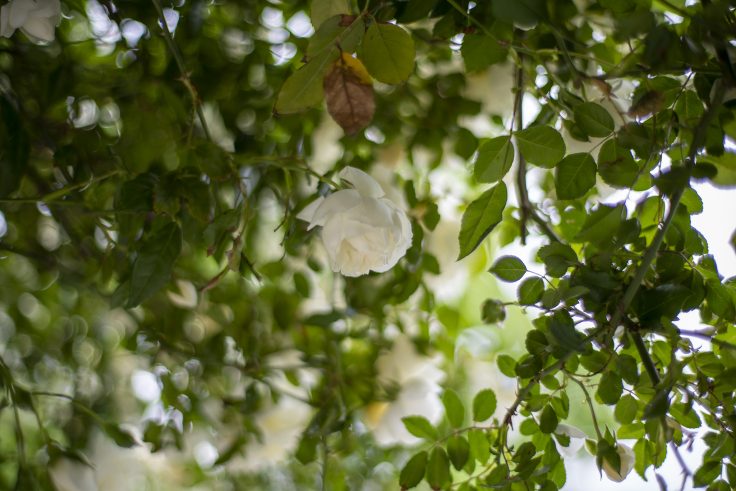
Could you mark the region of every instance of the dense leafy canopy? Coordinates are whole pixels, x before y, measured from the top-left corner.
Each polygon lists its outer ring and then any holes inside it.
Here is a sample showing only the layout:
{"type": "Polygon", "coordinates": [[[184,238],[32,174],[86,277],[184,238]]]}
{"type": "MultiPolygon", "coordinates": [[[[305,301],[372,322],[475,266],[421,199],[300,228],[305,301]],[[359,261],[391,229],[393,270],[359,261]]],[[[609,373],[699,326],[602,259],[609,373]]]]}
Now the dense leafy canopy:
{"type": "MultiPolygon", "coordinates": [[[[682,468],[685,482],[719,491],[736,488],[736,280],[721,275],[704,237],[690,222],[704,207],[692,183],[736,186],[736,83],[734,6],[726,0],[460,0],[165,1],[63,0],[61,20],[50,43],[19,30],[0,42],[0,488],[54,489],[48,470],[65,461],[84,462],[100,431],[121,447],[144,447],[160,455],[180,448],[175,489],[200,484],[233,489],[358,489],[366,482],[407,489],[424,483],[433,489],[560,489],[567,480],[564,457],[583,437],[565,421],[590,420],[585,446],[609,478],[625,478],[629,469],[650,478],[663,461],[700,438],[708,446],[699,468],[682,468]],[[333,272],[318,232],[297,216],[316,199],[349,187],[337,174],[348,165],[379,175],[384,193],[408,211],[413,241],[405,256],[391,270],[348,279],[333,272]],[[275,476],[256,465],[280,429],[266,417],[281,412],[297,427],[288,471],[275,476]],[[438,294],[456,259],[472,274],[471,287],[448,296],[438,294]],[[414,402],[438,395],[438,412],[395,413],[410,385],[414,402]],[[387,356],[393,349],[405,363],[440,356],[444,371],[403,369],[387,356]],[[508,254],[491,258],[491,246],[524,245],[536,264],[508,254]],[[479,374],[462,362],[464,352],[496,360],[479,374]],[[515,301],[501,299],[493,278],[518,287],[515,301]],[[702,330],[683,330],[679,318],[698,311],[702,330]],[[405,439],[379,422],[398,414],[405,439]],[[493,381],[503,377],[516,384],[505,398],[493,381]],[[448,224],[453,235],[449,253],[437,247],[448,224]],[[129,384],[131,374],[156,394],[149,400],[146,392],[129,384]],[[468,379],[483,378],[482,389],[468,393],[468,379]],[[215,457],[205,458],[192,447],[213,449],[215,457]],[[445,199],[459,185],[461,203],[445,199]],[[528,331],[519,307],[533,319],[528,331]],[[583,417],[570,400],[583,402],[583,417]]],[[[679,487],[680,476],[657,477],[664,486],[679,487]]]]}

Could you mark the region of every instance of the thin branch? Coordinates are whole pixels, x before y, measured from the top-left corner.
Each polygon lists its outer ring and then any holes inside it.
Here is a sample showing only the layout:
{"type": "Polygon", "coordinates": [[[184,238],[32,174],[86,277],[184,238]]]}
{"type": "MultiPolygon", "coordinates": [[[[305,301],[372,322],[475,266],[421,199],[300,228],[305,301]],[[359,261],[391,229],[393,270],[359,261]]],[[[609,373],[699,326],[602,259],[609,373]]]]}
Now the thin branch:
{"type": "Polygon", "coordinates": [[[638,331],[631,331],[630,329],[629,334],[637,350],[651,380],[653,386],[657,386],[660,381],[660,376],[649,353],[641,335],[638,331]]]}
{"type": "Polygon", "coordinates": [[[584,383],[580,381],[573,377],[567,377],[571,380],[577,384],[582,390],[590,411],[595,431],[599,440],[603,440],[603,436],[600,430],[599,425],[595,411],[593,405],[591,397],[584,383]]]}
{"type": "Polygon", "coordinates": [[[683,480],[682,489],[684,489],[685,484],[689,476],[692,476],[692,472],[687,465],[679,451],[678,447],[675,443],[671,441],[670,443],[670,447],[675,455],[678,462],[681,467],[683,476],[683,480]]]}
{"type": "Polygon", "coordinates": [[[712,335],[699,331],[694,331],[688,330],[678,329],[678,333],[682,336],[693,337],[709,341],[713,344],[722,347],[734,350],[736,350],[736,344],[730,343],[726,341],[716,338],[712,335]]]}
{"type": "MultiPolygon", "coordinates": [[[[543,233],[554,242],[560,242],[559,238],[546,221],[538,215],[528,196],[528,192],[526,178],[527,168],[525,159],[519,151],[516,183],[520,213],[520,233],[521,243],[525,245],[527,231],[526,226],[527,220],[531,219],[538,225],[543,233]]],[[[515,78],[516,92],[513,111],[514,115],[516,131],[523,130],[523,122],[522,105],[524,93],[524,78],[522,62],[523,58],[520,61],[520,65],[517,69],[515,78]]]]}
{"type": "Polygon", "coordinates": [[[207,139],[213,141],[202,109],[201,102],[195,87],[191,81],[190,77],[185,65],[183,57],[169,30],[164,13],[159,0],[151,0],[158,14],[160,24],[164,37],[166,43],[173,56],[181,74],[183,83],[189,91],[193,101],[194,106],[204,133],[207,139]]]}
{"type": "Polygon", "coordinates": [[[12,198],[0,199],[0,203],[9,204],[25,204],[50,203],[60,199],[74,192],[87,187],[98,182],[102,181],[121,173],[121,170],[117,169],[95,177],[89,180],[73,184],[69,186],[53,191],[47,193],[40,197],[26,198],[12,198]]]}

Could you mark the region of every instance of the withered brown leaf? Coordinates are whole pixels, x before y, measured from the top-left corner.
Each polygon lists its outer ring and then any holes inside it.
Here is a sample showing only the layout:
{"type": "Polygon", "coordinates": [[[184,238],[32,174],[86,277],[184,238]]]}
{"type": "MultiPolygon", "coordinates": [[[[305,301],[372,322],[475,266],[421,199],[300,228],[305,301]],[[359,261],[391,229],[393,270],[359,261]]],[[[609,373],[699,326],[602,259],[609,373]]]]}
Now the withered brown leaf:
{"type": "Polygon", "coordinates": [[[324,92],[328,110],[333,119],[342,127],[346,134],[351,135],[356,133],[369,125],[374,116],[375,108],[374,93],[370,77],[361,62],[344,52],[342,57],[337,60],[324,79],[324,92]]]}

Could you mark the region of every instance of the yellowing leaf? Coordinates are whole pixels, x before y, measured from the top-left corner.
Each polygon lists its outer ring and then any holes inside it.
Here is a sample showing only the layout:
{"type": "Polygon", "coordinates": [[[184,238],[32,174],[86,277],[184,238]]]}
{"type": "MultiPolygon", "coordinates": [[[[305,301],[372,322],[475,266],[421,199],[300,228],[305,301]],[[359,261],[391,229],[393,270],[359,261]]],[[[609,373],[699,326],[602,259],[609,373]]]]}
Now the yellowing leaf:
{"type": "Polygon", "coordinates": [[[344,52],[341,58],[335,63],[324,79],[324,89],[328,111],[332,117],[344,130],[348,134],[354,134],[367,126],[372,121],[375,110],[375,103],[371,79],[361,62],[344,52]]]}

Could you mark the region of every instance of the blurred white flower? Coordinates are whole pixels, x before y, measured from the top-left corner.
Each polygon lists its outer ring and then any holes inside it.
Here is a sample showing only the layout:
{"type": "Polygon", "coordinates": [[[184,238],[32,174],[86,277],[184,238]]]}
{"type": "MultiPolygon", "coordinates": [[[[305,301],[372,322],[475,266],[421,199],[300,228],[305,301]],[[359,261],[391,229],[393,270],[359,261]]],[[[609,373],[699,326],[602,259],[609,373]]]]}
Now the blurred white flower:
{"type": "Polygon", "coordinates": [[[617,443],[617,452],[620,458],[620,464],[619,471],[616,471],[612,464],[605,460],[603,462],[602,469],[610,480],[617,482],[621,482],[626,478],[633,468],[635,463],[635,454],[633,450],[625,444],[617,443]]]}
{"type": "MultiPolygon", "coordinates": [[[[210,136],[215,143],[226,152],[234,152],[234,136],[228,129],[225,124],[223,117],[216,103],[206,102],[202,106],[204,116],[210,136]]],[[[198,118],[195,123],[201,128],[201,122],[198,118]]]]}
{"type": "Polygon", "coordinates": [[[92,437],[90,446],[86,452],[92,467],[86,465],[80,462],[64,458],[57,461],[50,467],[49,472],[52,481],[57,491],[137,491],[143,489],[163,489],[149,485],[156,480],[155,474],[165,475],[168,482],[173,483],[178,480],[175,472],[166,462],[163,454],[153,454],[143,446],[128,448],[119,447],[102,433],[97,432],[92,437]]]}
{"type": "Polygon", "coordinates": [[[397,207],[392,201],[385,197],[385,193],[376,180],[361,170],[351,167],[346,167],[339,174],[340,178],[352,184],[354,188],[337,191],[326,198],[320,197],[304,209],[297,217],[310,223],[308,229],[322,225],[321,237],[327,251],[332,270],[351,277],[364,275],[371,271],[384,272],[392,268],[410,247],[412,239],[411,225],[405,212],[397,207]]]}
{"type": "Polygon", "coordinates": [[[198,294],[195,286],[189,281],[178,279],[176,282],[179,292],[171,290],[167,291],[167,295],[170,301],[179,308],[186,309],[194,309],[198,303],[198,294]]]}
{"type": "Polygon", "coordinates": [[[55,37],[55,29],[61,18],[61,9],[59,0],[12,0],[0,9],[0,37],[10,37],[18,29],[35,42],[43,42],[47,43],[53,41],[55,37]]]}
{"type": "Polygon", "coordinates": [[[312,133],[312,152],[309,163],[312,169],[316,172],[323,174],[327,172],[334,167],[343,154],[343,148],[339,140],[345,135],[342,129],[326,112],[325,115],[319,124],[312,133]]]}
{"type": "Polygon", "coordinates": [[[380,355],[376,363],[379,383],[390,391],[397,391],[395,400],[373,403],[367,407],[364,414],[364,420],[379,446],[404,445],[413,445],[421,441],[405,429],[401,418],[414,415],[426,417],[433,424],[438,423],[443,413],[443,407],[439,395],[442,390],[439,384],[444,377],[444,372],[437,367],[439,359],[419,355],[408,337],[402,335],[396,339],[390,352],[380,355]]]}
{"type": "MultiPolygon", "coordinates": [[[[493,64],[487,70],[477,73],[466,74],[466,85],[462,96],[482,102],[482,110],[477,120],[488,119],[488,114],[501,116],[505,120],[512,115],[514,102],[515,66],[509,63],[493,64]]],[[[476,128],[470,128],[474,133],[476,128]]]]}
{"type": "Polygon", "coordinates": [[[556,439],[555,441],[558,452],[564,457],[569,458],[573,458],[582,447],[587,436],[584,432],[577,427],[565,424],[559,424],[554,432],[559,435],[563,435],[569,438],[569,444],[566,446],[561,445],[556,439]]]}
{"type": "Polygon", "coordinates": [[[265,406],[252,419],[261,433],[260,438],[254,438],[247,443],[243,455],[232,458],[226,465],[230,472],[254,472],[274,466],[285,461],[298,445],[301,435],[311,419],[313,412],[312,406],[303,401],[309,398],[309,391],[317,382],[318,373],[315,369],[293,368],[302,364],[301,353],[295,350],[286,350],[268,357],[264,365],[274,371],[267,376],[269,386],[281,395],[277,402],[273,402],[269,394],[264,394],[265,406]],[[293,370],[299,385],[295,385],[284,376],[283,370],[293,370]]]}

